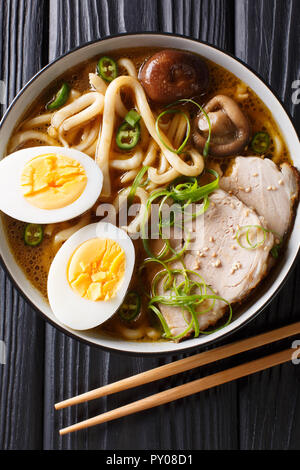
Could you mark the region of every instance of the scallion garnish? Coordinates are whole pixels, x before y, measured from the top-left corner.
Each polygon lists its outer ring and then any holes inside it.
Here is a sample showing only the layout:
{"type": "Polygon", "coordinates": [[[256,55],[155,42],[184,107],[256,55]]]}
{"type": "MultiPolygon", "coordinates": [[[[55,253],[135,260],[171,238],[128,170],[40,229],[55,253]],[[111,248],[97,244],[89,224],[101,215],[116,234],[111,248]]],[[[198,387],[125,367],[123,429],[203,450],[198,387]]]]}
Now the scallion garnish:
{"type": "Polygon", "coordinates": [[[279,254],[279,250],[282,244],[282,238],[279,234],[272,230],[263,227],[259,225],[247,225],[239,228],[236,233],[236,240],[240,247],[245,249],[252,250],[256,249],[264,244],[268,233],[272,233],[278,237],[279,243],[275,243],[272,249],[270,250],[273,257],[278,259],[279,254]],[[263,239],[259,241],[252,243],[250,239],[250,231],[254,228],[263,231],[263,239]],[[240,241],[243,234],[246,239],[248,245],[246,246],[240,241]]]}
{"type": "Polygon", "coordinates": [[[131,187],[130,191],[128,195],[128,205],[131,205],[132,203],[138,187],[141,186],[141,182],[144,175],[147,171],[149,167],[148,166],[144,166],[138,173],[135,178],[131,187]]]}
{"type": "Polygon", "coordinates": [[[157,133],[160,140],[165,147],[172,152],[176,154],[179,154],[183,152],[183,150],[187,143],[190,135],[191,127],[189,119],[187,115],[183,111],[176,109],[168,109],[159,114],[159,115],[156,120],[156,125],[155,123],[157,133]],[[159,126],[159,122],[162,117],[166,115],[167,114],[179,114],[183,115],[187,123],[187,127],[185,139],[179,147],[178,149],[175,149],[169,146],[163,139],[161,135],[159,126]]]}
{"type": "Polygon", "coordinates": [[[141,117],[135,109],[131,109],[126,115],[124,119],[129,125],[133,127],[140,121],[141,117]]]}
{"type": "Polygon", "coordinates": [[[190,217],[196,217],[206,211],[209,206],[209,194],[219,187],[219,174],[213,170],[206,170],[215,177],[214,181],[201,187],[197,178],[183,177],[173,182],[168,188],[156,191],[149,198],[147,205],[147,211],[141,228],[141,232],[144,248],[149,257],[143,263],[140,270],[150,263],[158,263],[161,269],[153,279],[148,307],[160,320],[166,339],[179,340],[193,330],[195,336],[212,333],[200,330],[198,317],[212,310],[216,300],[224,302],[229,306],[229,317],[224,326],[230,322],[232,317],[232,307],[225,299],[216,295],[197,271],[187,270],[182,259],[189,245],[189,237],[183,246],[178,252],[173,248],[169,240],[163,237],[163,227],[167,225],[171,226],[175,224],[175,220],[164,221],[162,217],[163,206],[171,199],[176,202],[183,213],[189,205],[196,202],[203,201],[201,209],[191,214],[190,217]],[[165,244],[159,254],[154,255],[150,249],[146,232],[146,223],[152,204],[159,199],[158,220],[158,234],[165,244]],[[168,305],[180,308],[187,323],[186,329],[178,335],[173,337],[166,321],[158,308],[159,304],[168,305]],[[182,263],[182,269],[173,269],[169,264],[175,261],[182,263]],[[158,294],[158,282],[161,282],[166,295],[158,294]],[[208,306],[203,303],[211,299],[208,306]],[[188,313],[190,318],[185,318],[188,313]],[[203,304],[203,308],[199,307],[203,304]]]}

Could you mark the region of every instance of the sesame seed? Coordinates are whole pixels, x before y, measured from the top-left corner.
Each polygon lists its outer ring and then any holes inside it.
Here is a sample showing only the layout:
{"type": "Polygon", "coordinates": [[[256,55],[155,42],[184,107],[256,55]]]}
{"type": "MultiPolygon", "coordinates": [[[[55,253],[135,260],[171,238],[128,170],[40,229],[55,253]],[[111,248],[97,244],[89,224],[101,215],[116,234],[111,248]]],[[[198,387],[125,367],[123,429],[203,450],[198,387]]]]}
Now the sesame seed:
{"type": "Polygon", "coordinates": [[[283,181],[281,178],[278,182],[279,185],[283,185],[283,181]]]}
{"type": "Polygon", "coordinates": [[[236,206],[232,203],[231,202],[230,206],[233,210],[235,207],[236,206]]]}
{"type": "Polygon", "coordinates": [[[253,173],[253,177],[257,177],[258,175],[258,173],[253,173]]]}
{"type": "Polygon", "coordinates": [[[234,194],[233,193],[232,190],[229,190],[228,193],[230,195],[234,194]]]}
{"type": "Polygon", "coordinates": [[[241,191],[245,190],[244,189],[244,188],[240,186],[237,188],[241,191]]]}
{"type": "Polygon", "coordinates": [[[210,242],[214,242],[214,240],[215,242],[214,237],[211,236],[209,239],[210,242]]]}
{"type": "Polygon", "coordinates": [[[207,247],[203,247],[203,251],[208,251],[210,249],[207,247]]]}
{"type": "Polygon", "coordinates": [[[246,193],[249,193],[251,191],[251,187],[247,187],[245,190],[246,193]]]}
{"type": "Polygon", "coordinates": [[[266,189],[269,191],[272,189],[271,185],[270,187],[269,185],[266,189]]]}
{"type": "Polygon", "coordinates": [[[219,259],[215,262],[214,266],[215,264],[215,267],[219,267],[221,265],[221,261],[219,259]]]}
{"type": "Polygon", "coordinates": [[[245,216],[248,217],[249,215],[249,209],[246,209],[245,212],[245,216]]]}
{"type": "Polygon", "coordinates": [[[212,257],[216,257],[217,255],[216,251],[215,253],[214,251],[212,254],[212,257]]]}
{"type": "Polygon", "coordinates": [[[238,249],[237,248],[237,246],[236,245],[232,245],[231,249],[232,248],[234,250],[238,249]]]}

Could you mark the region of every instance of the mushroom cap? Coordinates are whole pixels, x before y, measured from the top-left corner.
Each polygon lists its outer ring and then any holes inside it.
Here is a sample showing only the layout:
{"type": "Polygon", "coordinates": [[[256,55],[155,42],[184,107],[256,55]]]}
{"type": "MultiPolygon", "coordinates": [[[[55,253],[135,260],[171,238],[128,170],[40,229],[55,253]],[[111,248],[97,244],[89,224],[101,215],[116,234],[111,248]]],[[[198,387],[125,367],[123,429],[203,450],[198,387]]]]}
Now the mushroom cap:
{"type": "MultiPolygon", "coordinates": [[[[209,154],[215,157],[221,157],[235,155],[242,151],[249,142],[251,134],[251,126],[247,118],[237,103],[231,98],[225,95],[215,95],[206,105],[204,109],[210,119],[212,131],[211,134],[211,142],[209,148],[209,154]]],[[[207,140],[208,128],[208,124],[207,120],[201,111],[195,118],[193,124],[193,140],[196,145],[202,152],[207,140]]]]}
{"type": "Polygon", "coordinates": [[[178,50],[166,49],[155,54],[147,60],[141,68],[139,74],[139,78],[149,98],[154,102],[162,104],[168,104],[178,99],[187,98],[201,94],[207,89],[209,81],[209,74],[207,65],[200,57],[194,54],[178,50]]]}

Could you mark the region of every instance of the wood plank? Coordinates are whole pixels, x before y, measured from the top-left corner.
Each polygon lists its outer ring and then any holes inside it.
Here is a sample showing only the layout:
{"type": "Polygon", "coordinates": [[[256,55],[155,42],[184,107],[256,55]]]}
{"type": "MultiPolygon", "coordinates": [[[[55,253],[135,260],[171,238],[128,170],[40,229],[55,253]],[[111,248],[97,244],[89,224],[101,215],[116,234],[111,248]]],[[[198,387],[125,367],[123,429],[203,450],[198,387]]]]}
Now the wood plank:
{"type": "MultiPolygon", "coordinates": [[[[42,448],[43,416],[43,378],[44,322],[38,315],[22,298],[13,287],[2,269],[0,269],[0,339],[6,341],[6,365],[0,365],[0,449],[37,449],[42,448]]],[[[4,111],[19,90],[43,65],[41,60],[42,54],[41,38],[43,31],[43,14],[44,0],[24,1],[11,0],[2,2],[0,10],[0,23],[1,27],[0,42],[0,65],[1,75],[0,79],[5,81],[6,85],[5,105],[0,111],[4,111]]]]}
{"type": "MultiPolygon", "coordinates": [[[[228,384],[221,388],[209,391],[194,397],[115,422],[60,438],[58,434],[59,428],[123,404],[151,393],[157,392],[168,386],[178,385],[199,376],[199,372],[192,372],[171,378],[159,384],[150,384],[141,390],[128,391],[61,412],[54,412],[53,406],[55,402],[67,397],[159,365],[175,359],[171,357],[164,359],[121,356],[100,351],[68,338],[47,324],[46,330],[45,369],[45,402],[44,447],[48,449],[222,449],[237,447],[237,429],[236,384],[228,384]]],[[[232,2],[225,0],[194,0],[113,0],[107,1],[50,0],[50,40],[49,55],[51,59],[79,44],[114,33],[128,31],[157,30],[188,34],[194,37],[204,39],[230,50],[233,44],[233,27],[232,2]]]]}
{"type": "MultiPolygon", "coordinates": [[[[235,14],[236,31],[235,40],[235,53],[255,69],[275,90],[293,116],[298,130],[300,129],[300,105],[296,106],[292,103],[291,96],[294,91],[291,86],[293,81],[299,78],[300,62],[299,53],[294,54],[300,50],[300,27],[299,23],[300,5],[297,0],[237,0],[235,14]]],[[[241,449],[299,449],[300,429],[300,414],[299,371],[296,365],[286,364],[267,371],[265,371],[240,381],[239,390],[240,443],[241,449]]],[[[297,301],[299,297],[300,265],[299,260],[296,268],[279,294],[264,312],[243,331],[243,335],[252,334],[260,329],[264,330],[295,321],[299,318],[299,305],[297,301]]]]}

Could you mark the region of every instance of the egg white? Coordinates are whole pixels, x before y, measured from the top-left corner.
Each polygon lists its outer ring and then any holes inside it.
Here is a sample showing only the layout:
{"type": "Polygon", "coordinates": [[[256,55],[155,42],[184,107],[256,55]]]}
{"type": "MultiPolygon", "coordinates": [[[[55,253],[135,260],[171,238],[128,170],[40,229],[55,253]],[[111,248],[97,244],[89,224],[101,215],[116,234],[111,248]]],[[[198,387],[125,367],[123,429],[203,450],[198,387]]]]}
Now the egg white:
{"type": "Polygon", "coordinates": [[[121,304],[125,296],[132,276],[135,260],[135,252],[133,244],[130,238],[125,231],[107,222],[99,222],[87,226],[81,229],[74,234],[65,242],[57,253],[51,265],[48,277],[48,297],[51,309],[61,323],[75,330],[85,330],[93,328],[101,324],[110,318],[117,310],[121,304]],[[70,259],[77,248],[86,241],[97,237],[103,239],[108,238],[115,241],[123,248],[126,258],[124,275],[118,286],[116,294],[113,298],[106,301],[92,301],[81,297],[73,290],[68,281],[67,276],[67,272],[70,259]]]}
{"type": "Polygon", "coordinates": [[[68,148],[51,146],[39,146],[20,150],[13,153],[1,160],[0,165],[0,210],[6,214],[16,219],[24,222],[40,224],[56,223],[69,220],[80,215],[92,207],[97,200],[101,192],[103,183],[103,174],[93,159],[84,153],[77,150],[68,148]],[[38,156],[44,155],[49,153],[65,155],[78,161],[84,168],[87,178],[87,183],[85,188],[79,198],[69,205],[59,209],[47,210],[36,207],[29,203],[23,195],[21,184],[21,176],[27,162],[38,156]]]}

